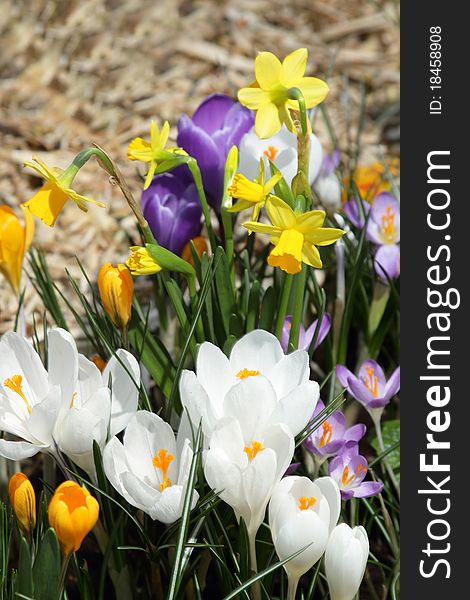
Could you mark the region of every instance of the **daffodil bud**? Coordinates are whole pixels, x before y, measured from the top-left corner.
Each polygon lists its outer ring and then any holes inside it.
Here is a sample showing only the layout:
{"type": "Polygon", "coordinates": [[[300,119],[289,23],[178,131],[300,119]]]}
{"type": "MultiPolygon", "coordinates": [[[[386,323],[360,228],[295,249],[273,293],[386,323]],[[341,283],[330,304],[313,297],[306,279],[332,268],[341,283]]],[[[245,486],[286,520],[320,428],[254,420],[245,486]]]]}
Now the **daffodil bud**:
{"type": "Polygon", "coordinates": [[[56,490],[49,504],[48,511],[49,523],[54,529],[59,540],[63,553],[67,556],[80,548],[84,538],[93,528],[98,520],[99,512],[99,505],[96,499],[84,488],[72,481],[64,481],[56,490]]]}
{"type": "Polygon", "coordinates": [[[335,527],[330,536],[325,555],[325,569],[330,591],[331,600],[352,600],[359,589],[366,567],[369,550],[369,543],[367,534],[362,525],[351,529],[347,524],[343,523],[335,527]]]}
{"type": "Polygon", "coordinates": [[[21,276],[24,256],[32,240],[34,233],[34,221],[32,216],[28,211],[24,210],[24,228],[13,210],[9,206],[2,205],[0,208],[0,271],[8,281],[15,293],[19,294],[21,276]]]}
{"type": "Polygon", "coordinates": [[[125,329],[130,319],[134,285],[130,271],[125,265],[119,264],[115,267],[110,263],[106,263],[101,268],[98,275],[98,287],[101,301],[105,310],[109,317],[116,326],[125,329]]]}
{"type": "Polygon", "coordinates": [[[19,525],[24,534],[27,535],[34,529],[36,522],[36,503],[34,490],[27,476],[20,472],[13,475],[9,481],[8,490],[10,502],[13,509],[18,520],[19,525]]]}

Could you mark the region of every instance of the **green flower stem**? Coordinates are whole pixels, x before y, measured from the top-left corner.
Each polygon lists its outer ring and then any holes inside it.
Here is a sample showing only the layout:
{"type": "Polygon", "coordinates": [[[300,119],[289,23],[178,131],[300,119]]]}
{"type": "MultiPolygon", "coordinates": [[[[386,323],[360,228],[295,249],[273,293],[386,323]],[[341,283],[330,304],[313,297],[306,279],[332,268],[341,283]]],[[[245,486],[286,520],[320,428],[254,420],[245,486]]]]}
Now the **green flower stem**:
{"type": "Polygon", "coordinates": [[[296,275],[295,280],[294,305],[292,321],[289,340],[289,347],[298,348],[299,335],[300,331],[300,326],[302,318],[304,299],[304,295],[307,276],[307,265],[302,264],[301,272],[296,275]]]}
{"type": "MultiPolygon", "coordinates": [[[[198,299],[196,287],[196,282],[195,277],[187,277],[188,287],[192,309],[194,314],[197,311],[198,299]]],[[[195,330],[197,339],[201,344],[205,339],[205,337],[203,325],[201,317],[199,317],[197,321],[195,330]]]]}
{"type": "Polygon", "coordinates": [[[280,340],[285,319],[292,286],[293,275],[287,273],[284,277],[280,301],[275,327],[275,333],[276,337],[280,340]]]}
{"type": "Polygon", "coordinates": [[[233,235],[232,218],[232,213],[229,213],[222,205],[221,212],[222,222],[224,231],[225,245],[225,249],[232,287],[232,288],[235,293],[235,279],[234,256],[234,246],[233,235]]]}
{"type": "MultiPolygon", "coordinates": [[[[372,415],[372,418],[376,432],[378,444],[380,449],[381,453],[385,453],[385,448],[381,428],[381,422],[380,417],[377,413],[377,415],[372,415]]],[[[388,474],[394,486],[398,496],[398,499],[400,499],[400,487],[388,459],[388,456],[384,456],[382,460],[383,460],[388,474]]]]}
{"type": "Polygon", "coordinates": [[[209,241],[211,246],[212,252],[215,252],[217,244],[211,221],[210,210],[204,190],[200,170],[194,158],[189,158],[187,163],[193,177],[202,207],[205,222],[209,237],[209,241]]]}
{"type": "Polygon", "coordinates": [[[64,556],[61,568],[59,583],[59,598],[63,598],[63,595],[65,590],[66,578],[69,562],[70,562],[71,554],[67,555],[69,556],[64,556]]]}
{"type": "MultiPolygon", "coordinates": [[[[250,552],[250,563],[252,574],[255,575],[258,573],[256,551],[256,531],[252,532],[248,531],[249,544],[250,552]]],[[[251,590],[252,592],[252,600],[261,600],[261,593],[260,582],[256,581],[252,586],[251,590]]]]}

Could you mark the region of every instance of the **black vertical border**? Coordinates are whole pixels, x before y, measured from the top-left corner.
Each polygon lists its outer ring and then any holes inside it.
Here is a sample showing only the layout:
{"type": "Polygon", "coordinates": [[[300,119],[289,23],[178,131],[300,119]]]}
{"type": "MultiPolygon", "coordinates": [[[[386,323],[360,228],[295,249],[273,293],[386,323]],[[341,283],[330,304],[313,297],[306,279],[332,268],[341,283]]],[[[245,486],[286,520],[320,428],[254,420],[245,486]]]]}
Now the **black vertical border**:
{"type": "MultiPolygon", "coordinates": [[[[401,438],[401,596],[404,600],[425,599],[469,598],[470,552],[467,542],[470,532],[469,508],[470,504],[470,345],[468,336],[470,319],[467,289],[470,276],[470,183],[469,70],[468,66],[470,31],[461,3],[432,0],[421,2],[408,0],[401,3],[401,222],[402,228],[401,281],[401,438]],[[440,408],[442,421],[447,410],[451,420],[449,430],[434,435],[437,440],[450,442],[450,449],[438,451],[439,463],[450,465],[450,472],[421,472],[420,454],[427,452],[427,463],[432,460],[433,451],[426,450],[427,418],[433,407],[427,402],[426,393],[432,382],[420,380],[420,375],[427,375],[427,341],[437,330],[428,328],[427,315],[436,311],[427,304],[427,288],[439,289],[427,281],[427,269],[438,262],[444,275],[446,265],[450,267],[451,276],[448,284],[439,286],[444,294],[449,287],[459,289],[461,301],[459,309],[436,309],[450,314],[451,324],[448,343],[442,342],[442,348],[450,349],[450,355],[441,357],[441,364],[450,363],[450,371],[433,371],[439,375],[450,374],[449,384],[451,397],[447,406],[440,408]],[[448,231],[433,231],[427,224],[428,213],[427,196],[432,187],[444,187],[451,195],[450,207],[435,218],[449,212],[451,222],[448,231]],[[449,149],[451,157],[439,159],[450,164],[450,185],[432,185],[427,182],[428,152],[449,149]],[[430,90],[430,27],[441,27],[441,68],[442,88],[439,92],[430,90]],[[444,540],[432,540],[428,529],[430,522],[440,518],[448,522],[451,533],[444,540]],[[427,246],[435,250],[441,245],[449,245],[450,260],[446,261],[447,251],[443,250],[440,259],[433,263],[427,259],[427,246]],[[418,490],[434,489],[427,476],[438,485],[450,474],[450,480],[440,486],[449,493],[419,494],[418,490]],[[441,96],[442,115],[430,114],[429,104],[433,96],[441,96]],[[447,497],[450,502],[449,512],[439,515],[429,514],[428,502],[434,510],[443,510],[448,506],[447,497]],[[420,561],[425,572],[434,574],[426,579],[420,573],[420,561]],[[449,570],[445,563],[436,564],[439,559],[449,562],[449,570]]],[[[444,536],[446,524],[431,524],[431,532],[436,536],[444,536]]]]}

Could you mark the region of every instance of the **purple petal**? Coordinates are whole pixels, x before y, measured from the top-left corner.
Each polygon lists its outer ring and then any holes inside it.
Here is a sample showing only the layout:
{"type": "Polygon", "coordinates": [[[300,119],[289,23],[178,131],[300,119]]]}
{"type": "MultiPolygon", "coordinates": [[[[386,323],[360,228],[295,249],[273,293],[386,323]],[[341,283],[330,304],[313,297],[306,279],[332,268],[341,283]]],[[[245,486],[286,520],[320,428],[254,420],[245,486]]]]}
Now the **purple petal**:
{"type": "Polygon", "coordinates": [[[378,494],[383,490],[384,484],[380,482],[368,481],[366,482],[362,482],[361,485],[354,489],[353,492],[354,497],[360,498],[364,498],[372,496],[378,494]]]}
{"type": "Polygon", "coordinates": [[[351,441],[358,442],[363,438],[368,428],[363,424],[357,424],[347,429],[344,435],[344,439],[347,441],[351,441]]]}
{"type": "Polygon", "coordinates": [[[349,390],[352,396],[367,408],[372,405],[370,404],[378,399],[373,396],[373,395],[368,389],[363,382],[356,378],[349,378],[349,390]]]}
{"type": "Polygon", "coordinates": [[[236,102],[227,114],[222,131],[225,137],[224,144],[226,155],[233,145],[239,146],[244,135],[248,133],[254,126],[254,117],[253,112],[242,106],[236,102]]]}
{"type": "Polygon", "coordinates": [[[318,446],[318,450],[321,455],[332,455],[336,454],[341,451],[344,446],[344,439],[338,439],[330,442],[326,444],[320,448],[318,446]]]}
{"type": "Polygon", "coordinates": [[[384,398],[388,400],[394,396],[398,392],[400,388],[400,367],[397,367],[390,377],[386,385],[385,389],[384,398]]]}
{"type": "MultiPolygon", "coordinates": [[[[320,327],[315,344],[314,349],[318,348],[320,344],[324,341],[330,330],[331,326],[331,316],[327,313],[322,314],[322,319],[320,323],[320,327]]],[[[316,319],[307,329],[305,333],[305,345],[303,345],[304,350],[308,350],[313,339],[315,334],[316,329],[318,325],[318,319],[316,319]]]]}
{"type": "Polygon", "coordinates": [[[346,367],[342,365],[337,365],[336,368],[336,375],[338,379],[343,387],[349,390],[349,378],[354,378],[354,376],[352,372],[346,367]]]}
{"type": "MultiPolygon", "coordinates": [[[[365,221],[361,214],[356,200],[353,199],[346,202],[343,207],[343,210],[348,218],[356,228],[361,229],[365,226],[365,221]]],[[[371,208],[370,204],[362,200],[361,201],[365,215],[366,217],[371,208]]]]}
{"type": "Polygon", "coordinates": [[[390,400],[386,398],[377,398],[373,400],[366,406],[366,408],[371,409],[378,408],[382,408],[386,406],[389,402],[390,400]]]}
{"type": "Polygon", "coordinates": [[[362,364],[360,368],[357,376],[359,380],[363,381],[369,378],[369,374],[368,371],[372,371],[372,375],[377,378],[377,384],[378,392],[380,393],[385,389],[386,379],[383,370],[379,364],[375,360],[371,359],[366,359],[362,364]]]}
{"type": "Polygon", "coordinates": [[[226,95],[217,93],[208,96],[199,106],[194,113],[192,119],[193,123],[209,134],[213,134],[217,130],[223,127],[227,114],[234,105],[237,104],[234,99],[226,95]]]}
{"type": "Polygon", "coordinates": [[[343,501],[347,501],[349,500],[355,495],[353,490],[340,490],[341,498],[343,501]]]}
{"type": "Polygon", "coordinates": [[[400,274],[400,247],[396,244],[390,244],[386,245],[381,245],[377,250],[374,260],[374,268],[377,274],[381,279],[386,280],[387,276],[391,279],[396,279],[400,274]]]}
{"type": "Polygon", "coordinates": [[[388,209],[395,214],[399,216],[400,212],[400,207],[398,202],[395,197],[391,194],[386,192],[382,192],[375,198],[372,205],[372,209],[371,218],[379,224],[381,223],[382,217],[386,215],[388,209]]]}
{"type": "Polygon", "coordinates": [[[292,462],[286,471],[285,476],[289,476],[294,474],[294,473],[300,465],[302,463],[298,462],[292,462]]]}

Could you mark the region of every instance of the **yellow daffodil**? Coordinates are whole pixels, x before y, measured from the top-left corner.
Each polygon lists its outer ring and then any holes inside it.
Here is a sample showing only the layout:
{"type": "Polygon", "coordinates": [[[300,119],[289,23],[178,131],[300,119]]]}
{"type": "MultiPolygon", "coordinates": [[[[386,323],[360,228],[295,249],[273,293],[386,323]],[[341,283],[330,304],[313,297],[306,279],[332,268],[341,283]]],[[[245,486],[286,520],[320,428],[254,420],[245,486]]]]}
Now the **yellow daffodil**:
{"type": "Polygon", "coordinates": [[[20,472],[15,474],[9,479],[8,491],[10,502],[18,521],[20,527],[23,533],[27,536],[34,529],[36,522],[36,503],[34,490],[27,476],[20,472]]]}
{"type": "Polygon", "coordinates": [[[325,211],[315,210],[301,214],[297,214],[282,200],[275,196],[270,196],[266,203],[267,212],[272,224],[266,224],[254,222],[243,223],[245,227],[250,231],[266,233],[271,236],[271,243],[275,246],[268,258],[268,264],[275,267],[279,267],[288,273],[293,274],[300,272],[303,262],[316,268],[322,268],[322,263],[319,252],[316,246],[324,246],[332,244],[343,235],[344,231],[339,229],[322,227],[325,217],[325,211]]]}
{"type": "Polygon", "coordinates": [[[242,174],[238,172],[234,177],[231,185],[227,190],[229,195],[239,200],[235,205],[228,209],[231,212],[238,212],[251,207],[253,210],[251,220],[257,222],[261,208],[265,205],[266,199],[274,187],[282,177],[282,173],[276,173],[265,183],[265,171],[264,160],[260,158],[260,163],[259,176],[252,182],[242,174]]]}
{"type": "Polygon", "coordinates": [[[101,268],[98,274],[98,288],[102,304],[111,321],[118,327],[125,329],[130,319],[132,302],[134,290],[134,283],[129,269],[123,264],[119,264],[115,267],[110,263],[106,263],[101,268]]]}
{"type": "Polygon", "coordinates": [[[99,505],[95,498],[84,488],[72,481],[64,481],[56,490],[49,504],[48,511],[49,522],[55,531],[63,552],[67,556],[79,549],[85,536],[92,530],[98,520],[99,512],[99,505]]]}
{"type": "Polygon", "coordinates": [[[9,206],[1,205],[0,208],[0,271],[8,281],[16,294],[18,295],[20,290],[20,283],[24,256],[31,243],[34,233],[34,220],[30,212],[23,209],[24,219],[24,228],[13,210],[9,206]]]}
{"type": "Polygon", "coordinates": [[[36,216],[48,226],[53,226],[67,199],[73,200],[82,211],[87,212],[86,202],[102,207],[107,207],[104,203],[99,202],[79,194],[70,188],[79,169],[77,165],[73,164],[64,170],[57,167],[49,167],[42,161],[36,157],[33,157],[32,162],[25,162],[24,165],[33,169],[43,178],[47,181],[33,197],[23,204],[32,214],[36,216]]]}
{"type": "Polygon", "coordinates": [[[127,267],[128,267],[133,275],[151,275],[159,272],[162,268],[152,257],[145,247],[134,246],[130,248],[132,253],[126,262],[127,267]]]}
{"type": "Polygon", "coordinates": [[[259,52],[255,60],[255,72],[256,82],[249,87],[243,88],[238,92],[238,98],[241,104],[249,108],[257,111],[255,123],[255,132],[261,138],[269,138],[279,131],[283,122],[295,134],[295,129],[289,109],[299,110],[298,101],[290,99],[289,89],[297,88],[303,93],[307,110],[322,102],[328,93],[329,89],[326,83],[317,78],[304,76],[308,54],[307,49],[301,48],[287,55],[282,63],[275,55],[269,52],[259,52]]]}
{"type": "Polygon", "coordinates": [[[170,129],[168,121],[165,121],[160,131],[155,121],[151,121],[150,132],[150,142],[146,141],[139,137],[132,140],[128,147],[128,160],[135,160],[150,163],[144,185],[144,189],[148,189],[156,170],[161,163],[167,160],[171,160],[177,154],[186,154],[183,150],[177,147],[173,147],[165,148],[168,140],[170,129]]]}

